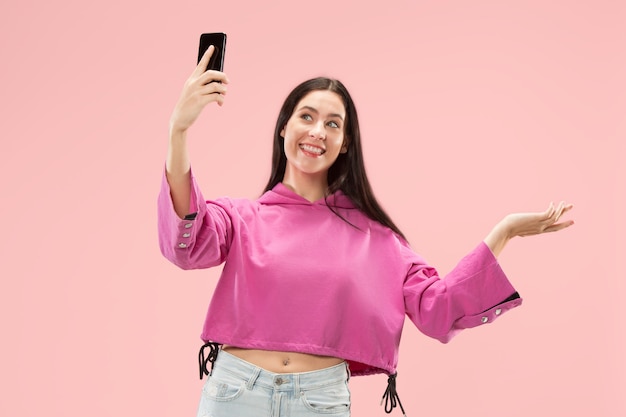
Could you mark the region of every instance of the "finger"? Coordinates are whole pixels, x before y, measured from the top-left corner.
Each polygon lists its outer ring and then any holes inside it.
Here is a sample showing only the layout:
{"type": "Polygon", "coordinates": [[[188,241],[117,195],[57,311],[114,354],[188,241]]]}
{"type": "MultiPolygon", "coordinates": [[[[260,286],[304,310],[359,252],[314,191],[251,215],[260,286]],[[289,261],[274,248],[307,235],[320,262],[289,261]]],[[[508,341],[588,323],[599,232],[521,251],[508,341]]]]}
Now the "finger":
{"type": "Polygon", "coordinates": [[[198,88],[198,93],[202,95],[213,94],[215,93],[225,95],[227,92],[227,88],[228,87],[223,84],[215,82],[211,82],[202,86],[198,88]]]}
{"type": "Polygon", "coordinates": [[[536,213],[539,217],[537,220],[541,223],[549,223],[554,213],[554,206],[552,202],[551,202],[547,209],[543,212],[536,213]]]}
{"type": "Polygon", "coordinates": [[[218,83],[211,83],[204,86],[197,92],[202,101],[206,103],[214,101],[223,102],[226,92],[226,88],[218,83]]]}
{"type": "Polygon", "coordinates": [[[562,200],[554,209],[554,211],[552,215],[553,220],[556,222],[561,215],[565,206],[565,204],[562,200]]]}
{"type": "Polygon", "coordinates": [[[208,64],[211,57],[215,48],[213,45],[210,45],[208,49],[205,51],[194,72],[195,75],[199,75],[203,73],[207,70],[208,64]]]}
{"type": "Polygon", "coordinates": [[[224,96],[220,94],[215,93],[211,95],[210,94],[211,100],[209,101],[214,102],[216,102],[220,107],[224,104],[225,98],[224,96]]]}
{"type": "Polygon", "coordinates": [[[573,204],[569,204],[564,207],[563,214],[564,214],[569,211],[574,207],[573,204]]]}
{"type": "Polygon", "coordinates": [[[544,229],[544,232],[556,232],[571,226],[574,224],[574,220],[570,220],[570,221],[554,224],[544,229]]]}
{"type": "Polygon", "coordinates": [[[212,93],[214,94],[209,94],[203,95],[198,98],[198,100],[202,107],[206,106],[207,105],[212,102],[216,102],[218,105],[222,106],[222,105],[224,101],[224,96],[220,94],[216,93],[212,93]]]}
{"type": "Polygon", "coordinates": [[[556,223],[562,215],[564,211],[565,207],[565,203],[562,201],[561,201],[556,212],[556,214],[554,218],[554,222],[556,223]]]}
{"type": "Polygon", "coordinates": [[[553,224],[557,221],[560,209],[560,205],[556,207],[552,201],[547,210],[543,214],[543,216],[539,219],[539,224],[543,232],[546,228],[553,224]]]}
{"type": "Polygon", "coordinates": [[[559,206],[559,208],[555,217],[554,221],[555,223],[566,213],[573,208],[573,204],[566,204],[566,203],[562,201],[559,206]]]}
{"type": "Polygon", "coordinates": [[[212,70],[208,70],[198,77],[197,82],[201,85],[207,84],[213,81],[217,81],[227,85],[229,81],[225,73],[218,71],[212,70]]]}

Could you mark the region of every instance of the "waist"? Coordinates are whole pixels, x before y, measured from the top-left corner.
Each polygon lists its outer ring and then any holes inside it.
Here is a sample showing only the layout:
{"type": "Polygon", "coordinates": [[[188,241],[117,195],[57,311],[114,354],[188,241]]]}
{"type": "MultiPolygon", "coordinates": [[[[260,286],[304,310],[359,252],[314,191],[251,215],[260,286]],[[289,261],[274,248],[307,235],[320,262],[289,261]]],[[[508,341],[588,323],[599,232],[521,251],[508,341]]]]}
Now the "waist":
{"type": "Polygon", "coordinates": [[[350,376],[347,364],[344,362],[322,369],[304,372],[280,373],[269,371],[235,356],[231,354],[227,351],[221,350],[216,358],[211,375],[218,377],[225,374],[238,379],[251,386],[255,385],[282,391],[296,391],[312,389],[347,381],[350,376]]]}
{"type": "Polygon", "coordinates": [[[342,359],[334,357],[292,352],[284,352],[265,350],[239,348],[232,346],[224,345],[221,350],[229,353],[229,354],[261,368],[267,371],[275,373],[296,373],[313,371],[331,367],[346,362],[342,359]]]}

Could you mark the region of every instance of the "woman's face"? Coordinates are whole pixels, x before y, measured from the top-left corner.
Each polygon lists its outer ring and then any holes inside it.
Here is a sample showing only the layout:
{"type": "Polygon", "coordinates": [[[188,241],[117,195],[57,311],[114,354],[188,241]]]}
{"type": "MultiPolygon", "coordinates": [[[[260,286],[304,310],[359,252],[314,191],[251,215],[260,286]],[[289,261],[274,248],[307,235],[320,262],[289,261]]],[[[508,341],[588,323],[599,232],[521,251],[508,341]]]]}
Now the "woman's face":
{"type": "Polygon", "coordinates": [[[287,159],[285,179],[304,176],[321,181],[321,185],[327,186],[327,173],[339,154],[347,152],[347,146],[344,135],[344,127],[346,120],[346,112],[341,97],[332,91],[324,90],[315,90],[304,96],[296,105],[294,111],[281,131],[281,135],[284,139],[284,149],[287,159]]]}

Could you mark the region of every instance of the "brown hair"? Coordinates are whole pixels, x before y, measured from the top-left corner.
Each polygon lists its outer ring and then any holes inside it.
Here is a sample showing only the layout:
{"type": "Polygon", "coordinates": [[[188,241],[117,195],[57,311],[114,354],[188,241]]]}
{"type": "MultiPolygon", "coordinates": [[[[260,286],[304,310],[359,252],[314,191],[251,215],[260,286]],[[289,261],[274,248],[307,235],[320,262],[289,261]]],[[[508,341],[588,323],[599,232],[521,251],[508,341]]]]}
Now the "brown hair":
{"type": "MultiPolygon", "coordinates": [[[[340,96],[346,111],[346,121],[344,129],[348,151],[340,154],[328,172],[328,188],[326,192],[327,196],[339,190],[351,199],[355,206],[369,217],[388,227],[404,239],[404,235],[385,212],[375,198],[365,171],[357,112],[353,101],[345,86],[339,80],[323,77],[318,77],[303,82],[293,89],[284,102],[278,116],[274,134],[271,174],[264,191],[270,190],[283,180],[286,168],[287,159],[284,150],[284,138],[280,136],[282,130],[293,113],[296,106],[301,99],[311,91],[322,90],[332,91],[340,96]]],[[[332,211],[343,219],[330,205],[332,211]]]]}

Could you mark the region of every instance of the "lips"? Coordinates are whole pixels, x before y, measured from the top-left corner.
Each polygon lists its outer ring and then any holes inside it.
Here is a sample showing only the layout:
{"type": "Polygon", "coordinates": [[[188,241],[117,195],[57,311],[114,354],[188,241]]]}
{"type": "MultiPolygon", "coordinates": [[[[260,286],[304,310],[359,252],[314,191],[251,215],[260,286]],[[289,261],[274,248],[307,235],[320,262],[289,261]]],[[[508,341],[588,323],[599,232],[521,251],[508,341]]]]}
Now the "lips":
{"type": "Polygon", "coordinates": [[[300,149],[307,153],[313,154],[314,155],[319,156],[325,153],[327,151],[326,150],[320,147],[304,143],[299,145],[300,149]]]}

